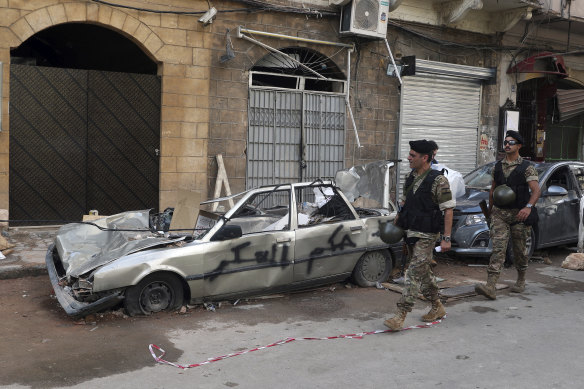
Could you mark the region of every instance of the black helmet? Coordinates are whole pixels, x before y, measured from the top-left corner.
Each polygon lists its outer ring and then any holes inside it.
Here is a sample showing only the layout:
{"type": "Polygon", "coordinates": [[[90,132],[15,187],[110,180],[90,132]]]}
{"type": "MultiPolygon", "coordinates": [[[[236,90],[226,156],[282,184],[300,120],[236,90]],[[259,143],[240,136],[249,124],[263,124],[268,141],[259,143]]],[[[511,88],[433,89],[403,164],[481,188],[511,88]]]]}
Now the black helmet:
{"type": "Polygon", "coordinates": [[[404,234],[404,230],[396,225],[389,221],[387,222],[379,222],[380,236],[383,241],[388,244],[393,244],[399,242],[403,238],[404,234]]]}
{"type": "Polygon", "coordinates": [[[498,206],[506,206],[510,205],[514,203],[516,199],[516,195],[514,191],[510,187],[506,185],[501,185],[496,187],[493,193],[494,204],[498,206]]]}

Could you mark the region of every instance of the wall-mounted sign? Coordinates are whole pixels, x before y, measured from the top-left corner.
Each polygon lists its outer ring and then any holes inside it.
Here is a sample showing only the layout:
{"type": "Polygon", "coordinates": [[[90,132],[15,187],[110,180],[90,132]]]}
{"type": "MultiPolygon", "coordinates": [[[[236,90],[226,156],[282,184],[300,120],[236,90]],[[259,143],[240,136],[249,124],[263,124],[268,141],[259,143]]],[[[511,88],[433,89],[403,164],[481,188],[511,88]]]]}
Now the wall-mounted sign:
{"type": "Polygon", "coordinates": [[[480,141],[480,145],[479,147],[480,151],[484,151],[488,149],[489,141],[487,134],[481,134],[480,141]]]}

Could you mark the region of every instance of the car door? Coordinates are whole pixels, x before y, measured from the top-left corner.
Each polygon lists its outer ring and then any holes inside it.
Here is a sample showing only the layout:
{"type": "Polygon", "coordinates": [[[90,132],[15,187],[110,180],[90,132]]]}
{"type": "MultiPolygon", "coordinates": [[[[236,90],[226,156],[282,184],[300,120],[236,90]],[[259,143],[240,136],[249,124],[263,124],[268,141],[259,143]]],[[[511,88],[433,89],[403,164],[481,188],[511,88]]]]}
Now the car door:
{"type": "Polygon", "coordinates": [[[542,186],[542,195],[538,205],[541,209],[540,216],[540,220],[538,224],[539,234],[539,247],[549,246],[577,240],[579,217],[579,205],[580,191],[574,178],[573,174],[567,165],[562,165],[554,169],[542,186]],[[560,195],[550,195],[547,189],[553,185],[566,189],[567,193],[560,195]]]}
{"type": "MultiPolygon", "coordinates": [[[[299,215],[298,227],[296,231],[296,243],[294,261],[294,283],[308,282],[323,278],[350,274],[365,248],[367,237],[364,222],[357,217],[352,209],[347,204],[345,199],[335,189],[328,187],[320,200],[316,199],[316,207],[312,208],[309,216],[300,210],[299,215]],[[302,218],[310,217],[310,223],[303,222],[302,218]]],[[[301,193],[297,190],[297,198],[306,199],[311,194],[301,193]]],[[[313,187],[305,191],[314,191],[313,187]]]]}
{"type": "Polygon", "coordinates": [[[205,281],[204,286],[206,296],[224,295],[244,292],[261,291],[279,288],[292,282],[294,250],[294,232],[290,227],[290,190],[278,190],[258,193],[250,197],[224,225],[229,226],[240,226],[242,231],[242,236],[234,239],[209,243],[205,253],[204,266],[205,281]]]}

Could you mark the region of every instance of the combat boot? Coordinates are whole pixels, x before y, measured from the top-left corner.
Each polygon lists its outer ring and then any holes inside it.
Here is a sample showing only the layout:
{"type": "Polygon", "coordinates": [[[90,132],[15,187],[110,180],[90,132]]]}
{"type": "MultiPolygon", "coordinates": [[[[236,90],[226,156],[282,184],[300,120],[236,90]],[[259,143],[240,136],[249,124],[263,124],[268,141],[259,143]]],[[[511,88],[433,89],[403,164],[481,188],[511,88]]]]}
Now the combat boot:
{"type": "Polygon", "coordinates": [[[484,296],[492,300],[496,300],[496,284],[499,275],[494,273],[488,273],[487,284],[475,284],[475,292],[484,296]]]}
{"type": "Polygon", "coordinates": [[[408,312],[402,309],[403,308],[398,308],[398,312],[391,318],[384,321],[384,325],[391,329],[395,331],[398,331],[402,329],[405,320],[408,312]]]}
{"type": "Polygon", "coordinates": [[[422,321],[427,322],[432,322],[445,316],[446,312],[444,307],[439,299],[432,301],[432,306],[429,312],[426,314],[422,316],[422,321]]]}
{"type": "Polygon", "coordinates": [[[518,270],[518,277],[516,282],[514,286],[511,287],[510,291],[516,293],[520,293],[524,292],[525,288],[525,279],[526,271],[524,270],[518,270]]]}

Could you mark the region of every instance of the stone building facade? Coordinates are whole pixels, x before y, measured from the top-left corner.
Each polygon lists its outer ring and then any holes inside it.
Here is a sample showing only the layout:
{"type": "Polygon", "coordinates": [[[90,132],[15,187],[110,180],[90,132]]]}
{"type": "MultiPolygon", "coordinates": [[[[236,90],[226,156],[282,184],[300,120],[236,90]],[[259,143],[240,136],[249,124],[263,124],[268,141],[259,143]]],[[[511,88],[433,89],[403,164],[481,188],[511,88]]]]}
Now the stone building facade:
{"type": "MultiPolygon", "coordinates": [[[[65,0],[0,0],[0,61],[2,65],[2,130],[0,134],[0,209],[10,210],[10,132],[11,51],[45,29],[69,23],[97,25],[113,31],[134,43],[156,64],[161,81],[159,185],[158,210],[175,205],[180,190],[198,191],[203,199],[212,197],[218,172],[216,155],[222,154],[232,193],[246,189],[246,176],[250,69],[269,53],[264,47],[237,37],[237,27],[308,39],[355,44],[355,50],[351,55],[350,74],[346,74],[348,55],[338,47],[300,41],[287,41],[272,36],[257,39],[274,48],[304,47],[330,59],[350,82],[350,101],[361,147],[357,147],[356,137],[348,115],[346,121],[344,166],[348,167],[379,160],[391,160],[397,157],[397,139],[400,116],[400,85],[398,79],[387,75],[389,59],[384,41],[353,37],[338,37],[338,8],[320,3],[312,13],[292,2],[281,2],[287,8],[258,10],[245,1],[213,2],[218,11],[213,23],[205,25],[197,20],[209,7],[208,1],[188,0],[152,1],[120,0],[113,6],[97,1],[65,0]],[[234,57],[222,63],[221,58],[226,52],[228,29],[234,57]]],[[[485,48],[496,43],[495,36],[413,23],[400,26],[389,25],[387,37],[397,61],[409,55],[421,59],[471,66],[496,67],[500,59],[498,52],[485,48]],[[457,45],[444,45],[454,41],[457,45]]],[[[480,130],[491,135],[497,131],[499,92],[496,82],[484,84],[481,102],[480,130]]],[[[494,152],[483,158],[482,162],[494,158],[494,152]]]]}

